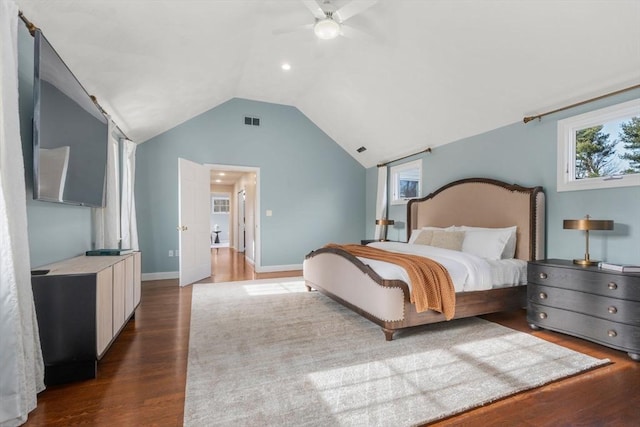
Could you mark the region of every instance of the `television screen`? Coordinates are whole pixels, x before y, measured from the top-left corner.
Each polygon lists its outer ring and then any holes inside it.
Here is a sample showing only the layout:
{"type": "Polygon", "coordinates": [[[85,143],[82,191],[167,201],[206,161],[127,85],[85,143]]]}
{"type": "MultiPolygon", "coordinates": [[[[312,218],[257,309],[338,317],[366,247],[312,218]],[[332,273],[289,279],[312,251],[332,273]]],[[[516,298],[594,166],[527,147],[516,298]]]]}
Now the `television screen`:
{"type": "Polygon", "coordinates": [[[35,34],[34,105],[34,131],[33,136],[34,156],[34,199],[48,201],[95,207],[104,207],[105,186],[108,140],[108,128],[107,119],[41,32],[37,30],[35,34]]]}

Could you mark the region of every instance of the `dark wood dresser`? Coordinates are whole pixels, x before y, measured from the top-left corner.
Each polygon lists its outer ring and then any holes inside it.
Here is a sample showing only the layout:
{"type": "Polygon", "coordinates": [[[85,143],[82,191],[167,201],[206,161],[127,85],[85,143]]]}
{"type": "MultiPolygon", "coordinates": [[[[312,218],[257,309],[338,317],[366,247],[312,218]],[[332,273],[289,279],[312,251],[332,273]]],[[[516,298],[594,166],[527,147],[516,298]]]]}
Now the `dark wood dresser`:
{"type": "Polygon", "coordinates": [[[585,267],[574,264],[569,260],[550,259],[546,260],[528,262],[528,290],[527,319],[532,329],[543,328],[564,333],[589,340],[606,346],[627,352],[633,360],[640,361],[640,273],[624,273],[592,267],[585,267]]]}

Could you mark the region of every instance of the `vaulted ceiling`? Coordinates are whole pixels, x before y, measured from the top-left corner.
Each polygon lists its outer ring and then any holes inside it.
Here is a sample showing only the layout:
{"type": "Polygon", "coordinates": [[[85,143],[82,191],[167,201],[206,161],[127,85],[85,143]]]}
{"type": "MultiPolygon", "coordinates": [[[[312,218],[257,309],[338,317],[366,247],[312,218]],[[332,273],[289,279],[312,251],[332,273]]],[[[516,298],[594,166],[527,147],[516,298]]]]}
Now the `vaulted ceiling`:
{"type": "MultiPolygon", "coordinates": [[[[541,112],[640,83],[640,0],[382,0],[346,21],[345,35],[333,40],[318,40],[310,27],[315,18],[302,0],[208,0],[55,0],[17,0],[22,12],[43,32],[89,93],[109,112],[122,130],[136,142],[143,142],[230,99],[237,97],[295,106],[365,167],[429,147],[434,147],[522,120],[523,116],[541,112]],[[360,145],[368,148],[362,155],[355,151],[360,145]],[[288,72],[280,68],[285,61],[292,67],[288,72]]],[[[351,1],[331,0],[337,10],[351,1]]]]}

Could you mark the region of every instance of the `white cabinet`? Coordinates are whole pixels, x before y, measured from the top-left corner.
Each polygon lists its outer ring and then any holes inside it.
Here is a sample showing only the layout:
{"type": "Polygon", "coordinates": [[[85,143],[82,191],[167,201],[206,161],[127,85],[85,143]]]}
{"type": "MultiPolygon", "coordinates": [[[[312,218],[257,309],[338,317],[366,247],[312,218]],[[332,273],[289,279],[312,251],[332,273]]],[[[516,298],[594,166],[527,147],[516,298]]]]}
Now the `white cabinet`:
{"type": "Polygon", "coordinates": [[[133,317],[140,302],[141,288],[141,254],[137,252],[122,256],[82,256],[43,266],[39,270],[48,270],[48,274],[32,276],[32,286],[45,367],[45,384],[50,385],[90,378],[95,378],[98,360],[103,356],[129,320],[133,317]]]}

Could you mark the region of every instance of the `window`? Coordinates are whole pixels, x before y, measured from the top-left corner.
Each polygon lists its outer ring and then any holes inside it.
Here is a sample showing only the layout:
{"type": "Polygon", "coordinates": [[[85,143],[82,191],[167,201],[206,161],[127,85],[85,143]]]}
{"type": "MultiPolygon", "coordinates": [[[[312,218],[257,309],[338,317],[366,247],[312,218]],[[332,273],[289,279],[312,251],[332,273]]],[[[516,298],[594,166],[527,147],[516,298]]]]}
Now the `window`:
{"type": "Polygon", "coordinates": [[[640,99],[630,101],[558,121],[558,142],[557,191],[567,191],[632,186],[640,186],[640,99]]]}
{"type": "Polygon", "coordinates": [[[212,212],[215,213],[229,213],[229,206],[230,208],[229,198],[221,198],[215,197],[213,198],[212,199],[212,212]]]}
{"type": "Polygon", "coordinates": [[[390,169],[391,185],[391,204],[406,204],[408,200],[421,197],[422,161],[423,160],[418,160],[391,167],[390,169]]]}

